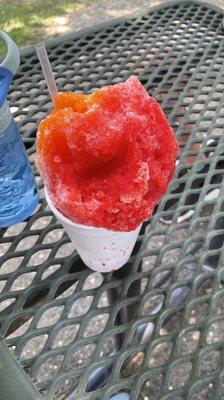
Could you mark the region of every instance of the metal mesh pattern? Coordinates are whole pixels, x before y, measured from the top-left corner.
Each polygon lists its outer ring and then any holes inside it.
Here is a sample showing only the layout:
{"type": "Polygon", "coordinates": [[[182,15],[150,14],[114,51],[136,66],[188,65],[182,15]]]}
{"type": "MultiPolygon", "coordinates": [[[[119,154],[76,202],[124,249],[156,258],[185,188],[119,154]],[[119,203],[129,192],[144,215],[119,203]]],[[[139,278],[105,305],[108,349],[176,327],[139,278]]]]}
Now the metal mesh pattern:
{"type": "MultiPolygon", "coordinates": [[[[180,142],[180,154],[175,177],[166,196],[162,200],[149,224],[144,226],[125,274],[118,273],[101,275],[84,267],[59,224],[48,209],[42,194],[38,211],[25,222],[1,231],[0,257],[0,333],[35,383],[45,398],[63,399],[62,393],[75,389],[75,399],[107,399],[113,394],[124,391],[130,394],[131,399],[153,399],[168,400],[224,398],[222,383],[224,322],[224,275],[222,250],[224,221],[224,193],[222,184],[224,171],[224,141],[223,137],[224,111],[224,32],[222,28],[223,15],[203,4],[187,1],[158,8],[141,16],[128,18],[71,36],[66,40],[50,43],[49,52],[59,90],[91,91],[105,85],[122,81],[132,74],[136,74],[149,92],[160,102],[180,142]],[[98,390],[93,390],[87,383],[93,372],[102,366],[106,372],[98,390]],[[129,316],[118,321],[123,312],[129,316]]],[[[10,101],[32,161],[35,153],[34,146],[37,124],[48,113],[50,102],[35,52],[31,50],[24,55],[10,95],[10,101]]],[[[37,176],[41,190],[42,184],[37,176]]]]}

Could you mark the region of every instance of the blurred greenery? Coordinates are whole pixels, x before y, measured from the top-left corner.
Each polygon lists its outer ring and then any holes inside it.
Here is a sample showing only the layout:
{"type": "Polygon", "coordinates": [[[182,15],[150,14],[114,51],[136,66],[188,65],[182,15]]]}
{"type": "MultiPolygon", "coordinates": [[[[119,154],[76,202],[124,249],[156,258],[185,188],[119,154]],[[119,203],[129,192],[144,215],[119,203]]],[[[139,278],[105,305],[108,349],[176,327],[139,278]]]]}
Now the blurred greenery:
{"type": "MultiPolygon", "coordinates": [[[[75,12],[78,4],[82,0],[6,0],[0,0],[0,28],[2,29],[12,37],[19,47],[25,47],[36,43],[41,40],[46,39],[46,31],[47,27],[50,27],[55,18],[64,14],[69,14],[75,12]]],[[[5,54],[5,49],[2,43],[0,43],[0,58],[5,54]]],[[[90,0],[85,0],[81,2],[88,5],[91,1],[90,0]]]]}

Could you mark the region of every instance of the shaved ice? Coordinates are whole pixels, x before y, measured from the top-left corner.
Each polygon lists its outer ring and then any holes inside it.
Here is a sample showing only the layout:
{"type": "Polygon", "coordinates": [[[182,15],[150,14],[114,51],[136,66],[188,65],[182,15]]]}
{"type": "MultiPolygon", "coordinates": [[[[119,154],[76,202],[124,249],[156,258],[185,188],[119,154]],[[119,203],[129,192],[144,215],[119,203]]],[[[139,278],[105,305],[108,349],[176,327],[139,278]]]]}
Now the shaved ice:
{"type": "Polygon", "coordinates": [[[156,205],[166,191],[174,173],[178,147],[172,130],[160,106],[146,91],[137,78],[132,77],[125,82],[103,88],[93,94],[81,95],[69,92],[59,94],[55,100],[54,109],[39,125],[37,140],[37,152],[36,161],[49,195],[54,205],[63,215],[76,223],[116,231],[132,231],[151,216],[156,205]]]}

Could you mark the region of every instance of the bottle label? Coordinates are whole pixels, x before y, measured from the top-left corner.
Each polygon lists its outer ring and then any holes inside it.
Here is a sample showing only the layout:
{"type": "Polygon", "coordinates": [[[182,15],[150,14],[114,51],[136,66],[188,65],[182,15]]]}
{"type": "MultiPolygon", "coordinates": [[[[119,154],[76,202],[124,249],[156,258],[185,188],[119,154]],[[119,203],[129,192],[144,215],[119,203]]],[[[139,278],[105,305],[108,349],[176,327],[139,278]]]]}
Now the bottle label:
{"type": "Polygon", "coordinates": [[[12,119],[12,117],[10,109],[7,101],[5,101],[3,105],[0,109],[0,135],[3,134],[10,123],[12,119]]]}
{"type": "Polygon", "coordinates": [[[0,228],[3,227],[9,226],[26,218],[32,213],[37,204],[38,198],[33,173],[20,135],[17,126],[12,118],[8,126],[0,136],[0,228]]]}

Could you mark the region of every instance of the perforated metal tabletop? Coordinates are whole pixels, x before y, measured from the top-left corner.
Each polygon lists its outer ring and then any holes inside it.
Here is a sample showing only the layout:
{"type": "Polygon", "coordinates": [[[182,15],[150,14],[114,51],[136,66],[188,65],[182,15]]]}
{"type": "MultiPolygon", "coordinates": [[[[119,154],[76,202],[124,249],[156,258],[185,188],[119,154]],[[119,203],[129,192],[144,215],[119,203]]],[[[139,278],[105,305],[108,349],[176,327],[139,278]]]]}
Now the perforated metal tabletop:
{"type": "Polygon", "coordinates": [[[59,90],[93,91],[105,85],[123,81],[132,74],[137,75],[146,88],[162,105],[180,143],[180,153],[175,175],[168,192],[161,201],[151,220],[143,227],[129,263],[118,272],[101,275],[93,272],[84,266],[61,227],[46,205],[43,193],[43,186],[34,166],[35,139],[38,122],[48,114],[51,104],[35,52],[32,48],[23,52],[21,65],[10,92],[10,103],[30,156],[40,188],[40,202],[38,210],[27,221],[0,231],[0,335],[0,400],[61,399],[107,399],[116,394],[126,394],[127,398],[149,400],[224,399],[224,258],[223,251],[224,229],[224,134],[224,43],[223,12],[217,8],[194,1],[179,1],[160,6],[140,14],[124,18],[49,42],[48,49],[59,90]]]}

